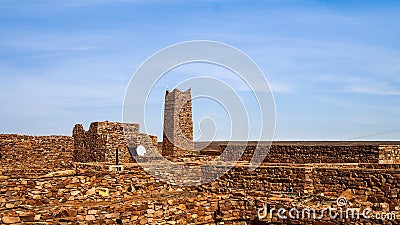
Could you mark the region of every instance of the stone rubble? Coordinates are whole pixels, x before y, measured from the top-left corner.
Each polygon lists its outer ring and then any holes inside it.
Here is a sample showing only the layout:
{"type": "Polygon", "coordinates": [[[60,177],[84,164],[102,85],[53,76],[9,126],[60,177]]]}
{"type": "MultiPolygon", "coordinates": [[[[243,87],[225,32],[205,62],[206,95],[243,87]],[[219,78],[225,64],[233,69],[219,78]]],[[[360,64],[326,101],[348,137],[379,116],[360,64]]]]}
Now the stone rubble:
{"type": "MultiPolygon", "coordinates": [[[[0,149],[2,157],[0,161],[0,224],[169,224],[257,224],[257,212],[266,203],[272,207],[296,207],[300,210],[312,207],[322,209],[329,206],[338,207],[337,199],[341,197],[346,199],[347,203],[343,208],[370,208],[373,214],[382,213],[391,213],[400,218],[400,165],[396,160],[398,156],[398,145],[332,145],[312,145],[274,144],[267,160],[257,168],[250,170],[249,159],[253,145],[246,146],[245,156],[230,170],[219,178],[200,186],[184,187],[173,185],[174,177],[178,174],[191,176],[181,171],[169,175],[171,183],[166,183],[150,175],[134,162],[124,162],[124,171],[109,171],[110,162],[74,162],[74,141],[73,137],[57,136],[0,135],[0,149]],[[283,162],[276,162],[281,156],[283,162]],[[386,160],[384,164],[378,161],[386,160]]],[[[370,220],[362,218],[355,220],[337,219],[332,221],[327,215],[320,220],[305,219],[283,220],[275,215],[270,222],[278,224],[399,224],[399,220],[370,220]]],[[[210,160],[217,160],[219,156],[211,155],[176,157],[176,162],[199,166],[210,160]]],[[[203,167],[198,171],[205,177],[210,177],[214,170],[224,169],[227,165],[221,163],[213,167],[203,167]]],[[[144,139],[154,146],[154,138],[145,135],[144,139]]],[[[162,173],[164,167],[156,162],[154,166],[162,173]]],[[[259,223],[265,223],[269,221],[263,220],[259,223]]],[[[114,128],[108,131],[114,133],[114,128]]]]}

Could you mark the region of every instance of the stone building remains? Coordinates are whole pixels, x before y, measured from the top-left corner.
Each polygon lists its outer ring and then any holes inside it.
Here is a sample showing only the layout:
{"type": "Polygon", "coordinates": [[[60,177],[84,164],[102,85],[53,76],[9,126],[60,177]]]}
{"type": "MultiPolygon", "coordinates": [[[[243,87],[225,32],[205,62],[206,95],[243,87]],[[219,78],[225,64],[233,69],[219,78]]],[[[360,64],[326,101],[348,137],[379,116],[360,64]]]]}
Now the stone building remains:
{"type": "Polygon", "coordinates": [[[195,155],[194,149],[193,136],[192,104],[191,89],[184,91],[183,92],[177,89],[170,91],[167,90],[165,96],[164,119],[163,141],[162,152],[163,156],[176,156],[195,155]]]}
{"type": "Polygon", "coordinates": [[[157,149],[157,137],[155,136],[144,134],[139,132],[139,124],[135,124],[103,121],[105,122],[95,122],[91,123],[89,130],[85,131],[82,124],[76,124],[73,130],[74,146],[73,159],[77,162],[106,162],[112,164],[116,163],[116,156],[118,153],[118,162],[123,163],[133,162],[133,156],[137,155],[136,149],[140,144],[146,148],[144,149],[152,150],[157,149]]]}

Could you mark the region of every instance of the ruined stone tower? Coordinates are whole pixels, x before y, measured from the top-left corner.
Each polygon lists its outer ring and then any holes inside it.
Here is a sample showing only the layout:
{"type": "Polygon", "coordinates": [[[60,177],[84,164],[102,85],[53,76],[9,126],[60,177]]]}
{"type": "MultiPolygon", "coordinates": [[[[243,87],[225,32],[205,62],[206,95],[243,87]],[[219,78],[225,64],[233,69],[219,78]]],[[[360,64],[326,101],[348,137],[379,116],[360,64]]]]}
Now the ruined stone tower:
{"type": "Polygon", "coordinates": [[[177,89],[172,90],[174,91],[166,91],[165,99],[164,114],[164,122],[163,143],[162,154],[165,156],[179,156],[190,155],[194,154],[193,149],[194,149],[193,136],[192,104],[191,93],[191,88],[183,92],[177,89]]]}
{"type": "Polygon", "coordinates": [[[150,153],[157,151],[157,138],[156,136],[140,133],[139,128],[139,124],[102,121],[103,122],[95,122],[91,123],[89,130],[85,131],[82,124],[76,124],[73,129],[74,148],[73,155],[73,160],[77,162],[105,162],[111,164],[117,163],[116,158],[118,154],[118,163],[129,163],[134,161],[133,156],[137,155],[136,148],[140,145],[144,146],[149,155],[150,153]]]}

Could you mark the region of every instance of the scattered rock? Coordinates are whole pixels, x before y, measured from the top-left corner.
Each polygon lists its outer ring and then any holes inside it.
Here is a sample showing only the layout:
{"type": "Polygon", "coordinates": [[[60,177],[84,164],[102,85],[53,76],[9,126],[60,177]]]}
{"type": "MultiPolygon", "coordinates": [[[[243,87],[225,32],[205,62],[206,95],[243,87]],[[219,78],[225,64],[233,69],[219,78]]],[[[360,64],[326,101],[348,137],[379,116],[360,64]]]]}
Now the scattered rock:
{"type": "Polygon", "coordinates": [[[71,196],[75,196],[79,194],[81,192],[78,190],[73,191],[71,192],[71,196]]]}
{"type": "Polygon", "coordinates": [[[347,199],[348,200],[350,200],[354,198],[354,194],[352,190],[350,189],[347,190],[341,193],[340,197],[343,197],[347,199]]]}
{"type": "Polygon", "coordinates": [[[18,223],[20,222],[20,218],[18,217],[6,216],[4,216],[1,218],[3,223],[8,224],[18,223]]]}
{"type": "Polygon", "coordinates": [[[96,219],[94,215],[86,215],[85,220],[87,221],[91,221],[96,220],[96,219]]]}

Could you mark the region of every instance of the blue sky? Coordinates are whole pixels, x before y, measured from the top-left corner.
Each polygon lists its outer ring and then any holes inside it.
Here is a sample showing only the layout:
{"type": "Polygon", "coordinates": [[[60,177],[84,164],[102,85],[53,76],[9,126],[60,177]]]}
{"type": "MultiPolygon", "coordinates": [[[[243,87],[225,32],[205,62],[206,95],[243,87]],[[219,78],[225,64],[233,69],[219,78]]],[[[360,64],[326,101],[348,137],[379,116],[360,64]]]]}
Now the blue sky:
{"type": "MultiPolygon", "coordinates": [[[[122,121],[122,104],[126,87],[136,68],[148,57],[160,49],[182,41],[203,39],[223,42],[241,49],[257,63],[270,83],[274,94],[276,106],[276,140],[348,140],[360,137],[366,140],[400,140],[400,80],[400,3],[396,1],[300,1],[293,0],[249,1],[117,1],[7,1],[0,1],[0,97],[2,105],[0,112],[0,133],[47,134],[58,134],[71,135],[74,123],[83,123],[86,129],[92,120],[122,121]],[[382,132],[386,134],[370,136],[382,132]]],[[[150,132],[161,136],[160,112],[156,112],[150,126],[150,132]]],[[[172,73],[158,88],[156,94],[180,82],[172,73]]],[[[194,101],[195,127],[201,116],[209,112],[194,101]]],[[[188,73],[207,73],[207,67],[190,67],[180,69],[188,73]]],[[[159,96],[158,107],[162,107],[163,96],[159,96]]]]}

